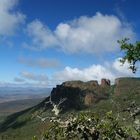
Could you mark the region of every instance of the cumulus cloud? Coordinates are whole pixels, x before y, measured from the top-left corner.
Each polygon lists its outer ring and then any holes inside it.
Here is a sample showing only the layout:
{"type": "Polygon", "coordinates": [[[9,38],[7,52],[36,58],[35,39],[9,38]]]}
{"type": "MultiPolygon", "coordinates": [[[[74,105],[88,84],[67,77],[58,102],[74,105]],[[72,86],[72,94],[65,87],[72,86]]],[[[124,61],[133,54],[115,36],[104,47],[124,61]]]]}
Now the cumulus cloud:
{"type": "Polygon", "coordinates": [[[58,44],[57,40],[55,36],[51,30],[46,26],[38,20],[36,20],[27,25],[27,30],[26,30],[28,34],[29,38],[30,36],[32,40],[32,44],[28,45],[27,43],[23,43],[23,47],[37,50],[41,50],[45,48],[47,48],[56,44],[58,44]]]}
{"type": "Polygon", "coordinates": [[[45,68],[51,68],[58,67],[60,65],[59,61],[55,59],[45,58],[44,57],[38,58],[29,58],[21,57],[18,59],[19,63],[24,64],[28,66],[34,67],[45,68]]]}
{"type": "Polygon", "coordinates": [[[10,35],[14,33],[14,32],[17,28],[19,24],[24,22],[25,18],[25,14],[24,16],[22,13],[15,11],[15,6],[17,5],[18,1],[19,0],[0,0],[0,35],[10,35]]]}
{"type": "Polygon", "coordinates": [[[126,75],[132,75],[132,71],[133,70],[129,69],[129,63],[126,61],[123,65],[120,63],[120,59],[122,58],[118,58],[114,60],[116,61],[113,62],[113,68],[117,70],[120,74],[128,76],[126,75]]]}
{"type": "MultiPolygon", "coordinates": [[[[105,62],[103,65],[99,64],[94,64],[90,66],[81,69],[79,68],[75,68],[68,66],[63,69],[63,70],[56,72],[49,77],[48,77],[44,74],[36,74],[31,72],[25,71],[21,72],[18,77],[15,78],[14,81],[17,84],[12,84],[18,86],[17,83],[21,86],[47,87],[47,86],[52,87],[56,85],[56,84],[60,84],[65,81],[74,80],[83,80],[81,81],[97,80],[100,84],[101,79],[103,78],[110,79],[113,84],[115,79],[115,78],[122,77],[134,77],[138,75],[134,75],[128,68],[128,62],[127,62],[123,65],[122,66],[119,60],[121,58],[116,58],[114,61],[110,62],[105,62]]],[[[13,85],[3,82],[2,84],[0,81],[0,86],[13,85]]]]}
{"type": "Polygon", "coordinates": [[[94,64],[86,68],[81,69],[77,68],[68,67],[68,66],[64,68],[65,69],[61,71],[54,74],[53,77],[59,83],[64,82],[62,81],[75,80],[82,80],[82,81],[97,80],[99,83],[101,79],[104,78],[110,79],[113,83],[114,81],[114,79],[118,77],[127,76],[134,76],[134,74],[132,74],[131,70],[128,69],[128,65],[129,66],[127,62],[123,65],[122,66],[120,62],[118,57],[117,59],[116,59],[112,62],[101,65],[100,64],[96,65],[94,64]]]}
{"type": "Polygon", "coordinates": [[[63,71],[59,72],[54,75],[55,78],[61,80],[61,81],[74,80],[80,80],[87,81],[91,80],[95,79],[93,80],[98,80],[98,82],[101,78],[105,77],[103,78],[108,78],[113,79],[114,77],[114,75],[108,70],[104,67],[100,65],[93,65],[86,68],[82,69],[77,68],[65,67],[65,69],[63,71]]]}
{"type": "Polygon", "coordinates": [[[40,82],[47,82],[48,81],[48,77],[44,74],[35,74],[30,72],[24,71],[20,73],[20,76],[28,80],[40,82]]]}
{"type": "Polygon", "coordinates": [[[55,30],[53,30],[49,29],[49,27],[38,20],[33,21],[33,22],[28,24],[27,28],[27,32],[29,36],[33,40],[29,43],[24,43],[24,47],[41,50],[44,49],[51,47],[55,47],[59,48],[63,51],[69,53],[85,52],[90,53],[110,52],[116,50],[118,45],[117,42],[118,39],[122,39],[124,37],[128,37],[133,38],[135,35],[132,28],[129,24],[122,21],[117,17],[113,15],[104,15],[98,12],[96,15],[91,17],[83,16],[77,19],[67,22],[58,24],[55,30]]]}

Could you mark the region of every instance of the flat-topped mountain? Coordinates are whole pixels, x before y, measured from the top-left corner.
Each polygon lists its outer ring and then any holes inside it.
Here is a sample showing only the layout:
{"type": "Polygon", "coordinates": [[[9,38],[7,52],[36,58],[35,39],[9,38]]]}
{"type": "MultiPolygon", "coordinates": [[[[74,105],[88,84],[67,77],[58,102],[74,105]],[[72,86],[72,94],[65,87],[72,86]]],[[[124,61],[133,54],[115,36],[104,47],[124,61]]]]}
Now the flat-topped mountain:
{"type": "Polygon", "coordinates": [[[54,87],[51,93],[52,100],[55,102],[60,102],[58,101],[62,98],[67,98],[67,102],[66,100],[64,107],[68,109],[68,108],[77,109],[81,109],[83,107],[88,106],[96,102],[97,102],[102,99],[107,99],[109,95],[110,95],[112,90],[112,86],[110,85],[110,81],[106,79],[102,79],[100,84],[99,85],[97,81],[90,81],[86,82],[78,81],[69,81],[65,82],[60,85],[57,85],[55,89],[54,87]]]}
{"type": "MultiPolygon", "coordinates": [[[[114,114],[118,111],[120,112],[130,104],[135,101],[135,102],[139,107],[140,103],[140,78],[119,78],[115,80],[115,84],[114,85],[110,85],[110,81],[106,79],[102,79],[100,83],[100,84],[96,81],[90,81],[86,82],[78,81],[68,81],[56,86],[51,92],[51,98],[53,102],[57,104],[60,100],[61,99],[66,98],[66,101],[61,104],[62,110],[67,113],[66,114],[74,110],[79,111],[77,110],[89,109],[97,113],[100,113],[101,115],[106,112],[112,110],[114,114]],[[112,103],[112,99],[116,103],[114,104],[112,103]]],[[[32,119],[33,114],[38,114],[36,113],[44,112],[43,113],[39,115],[47,116],[48,114],[48,116],[52,115],[51,108],[52,110],[52,105],[50,104],[46,104],[50,99],[50,97],[47,97],[47,98],[37,105],[21,112],[16,113],[7,117],[7,119],[1,124],[0,125],[0,136],[5,135],[9,136],[9,139],[7,136],[7,140],[11,140],[13,136],[17,140],[19,139],[24,140],[25,135],[27,139],[29,139],[34,135],[41,135],[37,133],[40,125],[40,121],[37,117],[33,118],[32,119]],[[18,134],[17,136],[17,132],[18,130],[18,134]]],[[[120,113],[120,115],[122,115],[123,116],[124,115],[120,113]]]]}

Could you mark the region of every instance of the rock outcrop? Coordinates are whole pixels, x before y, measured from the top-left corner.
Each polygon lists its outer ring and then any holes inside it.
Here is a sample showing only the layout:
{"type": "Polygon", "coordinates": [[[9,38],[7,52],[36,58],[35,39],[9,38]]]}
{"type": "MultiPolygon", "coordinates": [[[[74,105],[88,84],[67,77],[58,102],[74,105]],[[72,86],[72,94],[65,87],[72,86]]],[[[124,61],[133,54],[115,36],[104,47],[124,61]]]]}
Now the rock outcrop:
{"type": "Polygon", "coordinates": [[[64,106],[63,110],[72,109],[81,109],[90,106],[94,105],[97,102],[103,99],[108,99],[108,97],[112,94],[117,95],[122,94],[128,92],[132,93],[131,94],[140,92],[140,78],[119,78],[115,80],[115,85],[111,85],[110,82],[110,80],[106,79],[102,79],[101,82],[101,84],[98,84],[98,82],[93,80],[93,81],[84,82],[80,81],[69,81],[65,82],[60,85],[58,85],[54,88],[53,89],[51,93],[52,100],[56,103],[57,103],[63,98],[67,98],[67,99],[63,105],[64,106]]]}
{"type": "Polygon", "coordinates": [[[93,104],[95,102],[96,98],[95,98],[93,93],[87,93],[85,96],[84,100],[84,104],[87,106],[89,106],[93,104]]]}
{"type": "Polygon", "coordinates": [[[108,79],[101,79],[101,85],[102,87],[106,86],[110,86],[111,84],[110,85],[110,80],[108,79]]]}
{"type": "Polygon", "coordinates": [[[122,77],[124,78],[119,78],[115,79],[115,85],[114,94],[118,95],[128,93],[133,94],[137,93],[140,94],[140,78],[134,78],[128,77],[130,78],[122,77]]]}
{"type": "Polygon", "coordinates": [[[69,81],[65,82],[60,85],[57,85],[55,89],[54,87],[51,93],[52,100],[57,103],[62,98],[67,98],[67,100],[64,105],[67,109],[69,108],[80,109],[84,107],[92,105],[96,102],[97,102],[102,99],[106,99],[108,97],[110,90],[111,86],[109,85],[109,81],[105,79],[103,84],[99,85],[97,81],[92,80],[92,81],[85,82],[79,81],[69,81]]]}
{"type": "MultiPolygon", "coordinates": [[[[104,115],[106,111],[107,112],[111,110],[117,115],[119,111],[120,112],[120,116],[124,117],[124,113],[128,113],[127,112],[123,112],[122,116],[121,114],[123,110],[123,109],[127,109],[127,105],[132,105],[128,108],[129,113],[131,111],[133,116],[139,113],[139,109],[135,106],[135,103],[139,105],[140,105],[140,78],[120,78],[116,79],[115,85],[108,86],[110,85],[108,84],[104,84],[106,83],[105,79],[102,86],[102,84],[99,85],[97,81],[81,82],[83,81],[69,81],[57,86],[53,89],[51,93],[52,101],[56,103],[60,101],[61,98],[67,98],[67,100],[61,104],[62,110],[62,111],[66,111],[68,112],[61,117],[67,117],[67,114],[71,113],[71,109],[81,109],[84,107],[90,107],[99,114],[104,115]],[[111,95],[108,100],[98,103],[97,102],[103,99],[108,99],[108,95],[109,95],[113,94],[112,98],[111,95]],[[111,99],[116,103],[118,104],[116,105],[112,105],[110,101],[111,101],[111,99]],[[130,110],[131,108],[130,107],[134,107],[134,113],[130,110]]],[[[20,130],[24,130],[26,135],[28,134],[28,129],[30,133],[30,131],[31,127],[28,126],[31,126],[38,134],[38,129],[40,126],[40,120],[36,117],[38,114],[43,117],[47,116],[48,117],[55,115],[51,113],[52,109],[52,105],[50,104],[46,104],[50,99],[50,97],[48,97],[40,103],[35,106],[20,112],[14,113],[14,114],[7,117],[4,122],[0,124],[0,132],[3,134],[7,134],[7,132],[11,132],[9,134],[4,136],[8,136],[10,140],[12,135],[14,139],[15,137],[14,132],[15,134],[15,129],[21,128],[20,129],[20,130]],[[6,133],[3,131],[7,131],[6,133]]],[[[124,122],[126,126],[127,118],[124,122]]],[[[125,117],[131,119],[130,116],[125,117]]],[[[48,125],[47,122],[49,121],[46,121],[46,125],[48,125]]],[[[20,140],[20,137],[16,138],[20,140]]],[[[44,123],[43,121],[43,125],[44,127],[44,123]]]]}

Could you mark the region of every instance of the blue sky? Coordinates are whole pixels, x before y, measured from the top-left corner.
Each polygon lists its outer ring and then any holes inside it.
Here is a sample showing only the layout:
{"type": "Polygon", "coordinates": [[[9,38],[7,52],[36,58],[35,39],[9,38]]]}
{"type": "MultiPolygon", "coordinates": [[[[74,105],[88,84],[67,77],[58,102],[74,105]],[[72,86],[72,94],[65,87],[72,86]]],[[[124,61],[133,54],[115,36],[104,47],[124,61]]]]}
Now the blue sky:
{"type": "Polygon", "coordinates": [[[132,42],[139,40],[140,29],[139,25],[140,21],[139,17],[140,9],[139,10],[140,0],[65,0],[1,0],[0,3],[0,60],[1,69],[0,76],[0,86],[42,86],[48,87],[53,86],[67,80],[81,80],[85,81],[92,80],[96,80],[100,81],[101,78],[108,78],[113,82],[116,77],[131,76],[139,76],[138,72],[134,75],[132,73],[128,68],[128,62],[124,66],[120,66],[119,59],[122,55],[116,40],[126,37],[130,37],[132,42]]]}

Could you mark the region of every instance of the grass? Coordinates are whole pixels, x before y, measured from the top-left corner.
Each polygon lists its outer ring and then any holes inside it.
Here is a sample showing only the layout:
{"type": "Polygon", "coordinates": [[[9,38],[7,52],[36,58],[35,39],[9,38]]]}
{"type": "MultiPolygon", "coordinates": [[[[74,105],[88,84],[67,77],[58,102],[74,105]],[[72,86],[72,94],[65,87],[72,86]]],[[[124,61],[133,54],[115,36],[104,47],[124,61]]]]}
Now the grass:
{"type": "MultiPolygon", "coordinates": [[[[112,93],[108,98],[97,102],[88,108],[87,109],[81,111],[85,111],[94,112],[98,114],[99,114],[101,118],[105,113],[111,110],[112,110],[114,115],[120,114],[120,123],[123,125],[131,128],[132,126],[132,118],[130,118],[129,113],[125,112],[123,112],[123,108],[124,109],[130,105],[134,100],[138,107],[139,105],[140,107],[140,79],[136,79],[135,83],[134,82],[135,79],[125,78],[127,79],[120,79],[120,83],[117,87],[113,86],[110,92],[112,93]],[[122,93],[118,94],[117,93],[119,92],[118,91],[122,93]],[[125,118],[125,120],[121,119],[125,118]]],[[[42,104],[39,105],[31,108],[21,112],[16,113],[8,117],[5,121],[1,126],[2,126],[0,130],[0,140],[30,140],[32,136],[36,135],[40,136],[45,129],[47,129],[48,123],[47,121],[44,125],[37,117],[32,117],[34,116],[38,113],[42,115],[43,116],[51,116],[53,115],[51,111],[52,110],[49,110],[43,111],[42,104]]],[[[80,112],[78,111],[73,109],[66,112],[59,117],[67,118],[68,115],[72,113],[72,114],[76,114],[80,112]]],[[[140,119],[140,115],[139,114],[138,119],[140,119]]]]}

